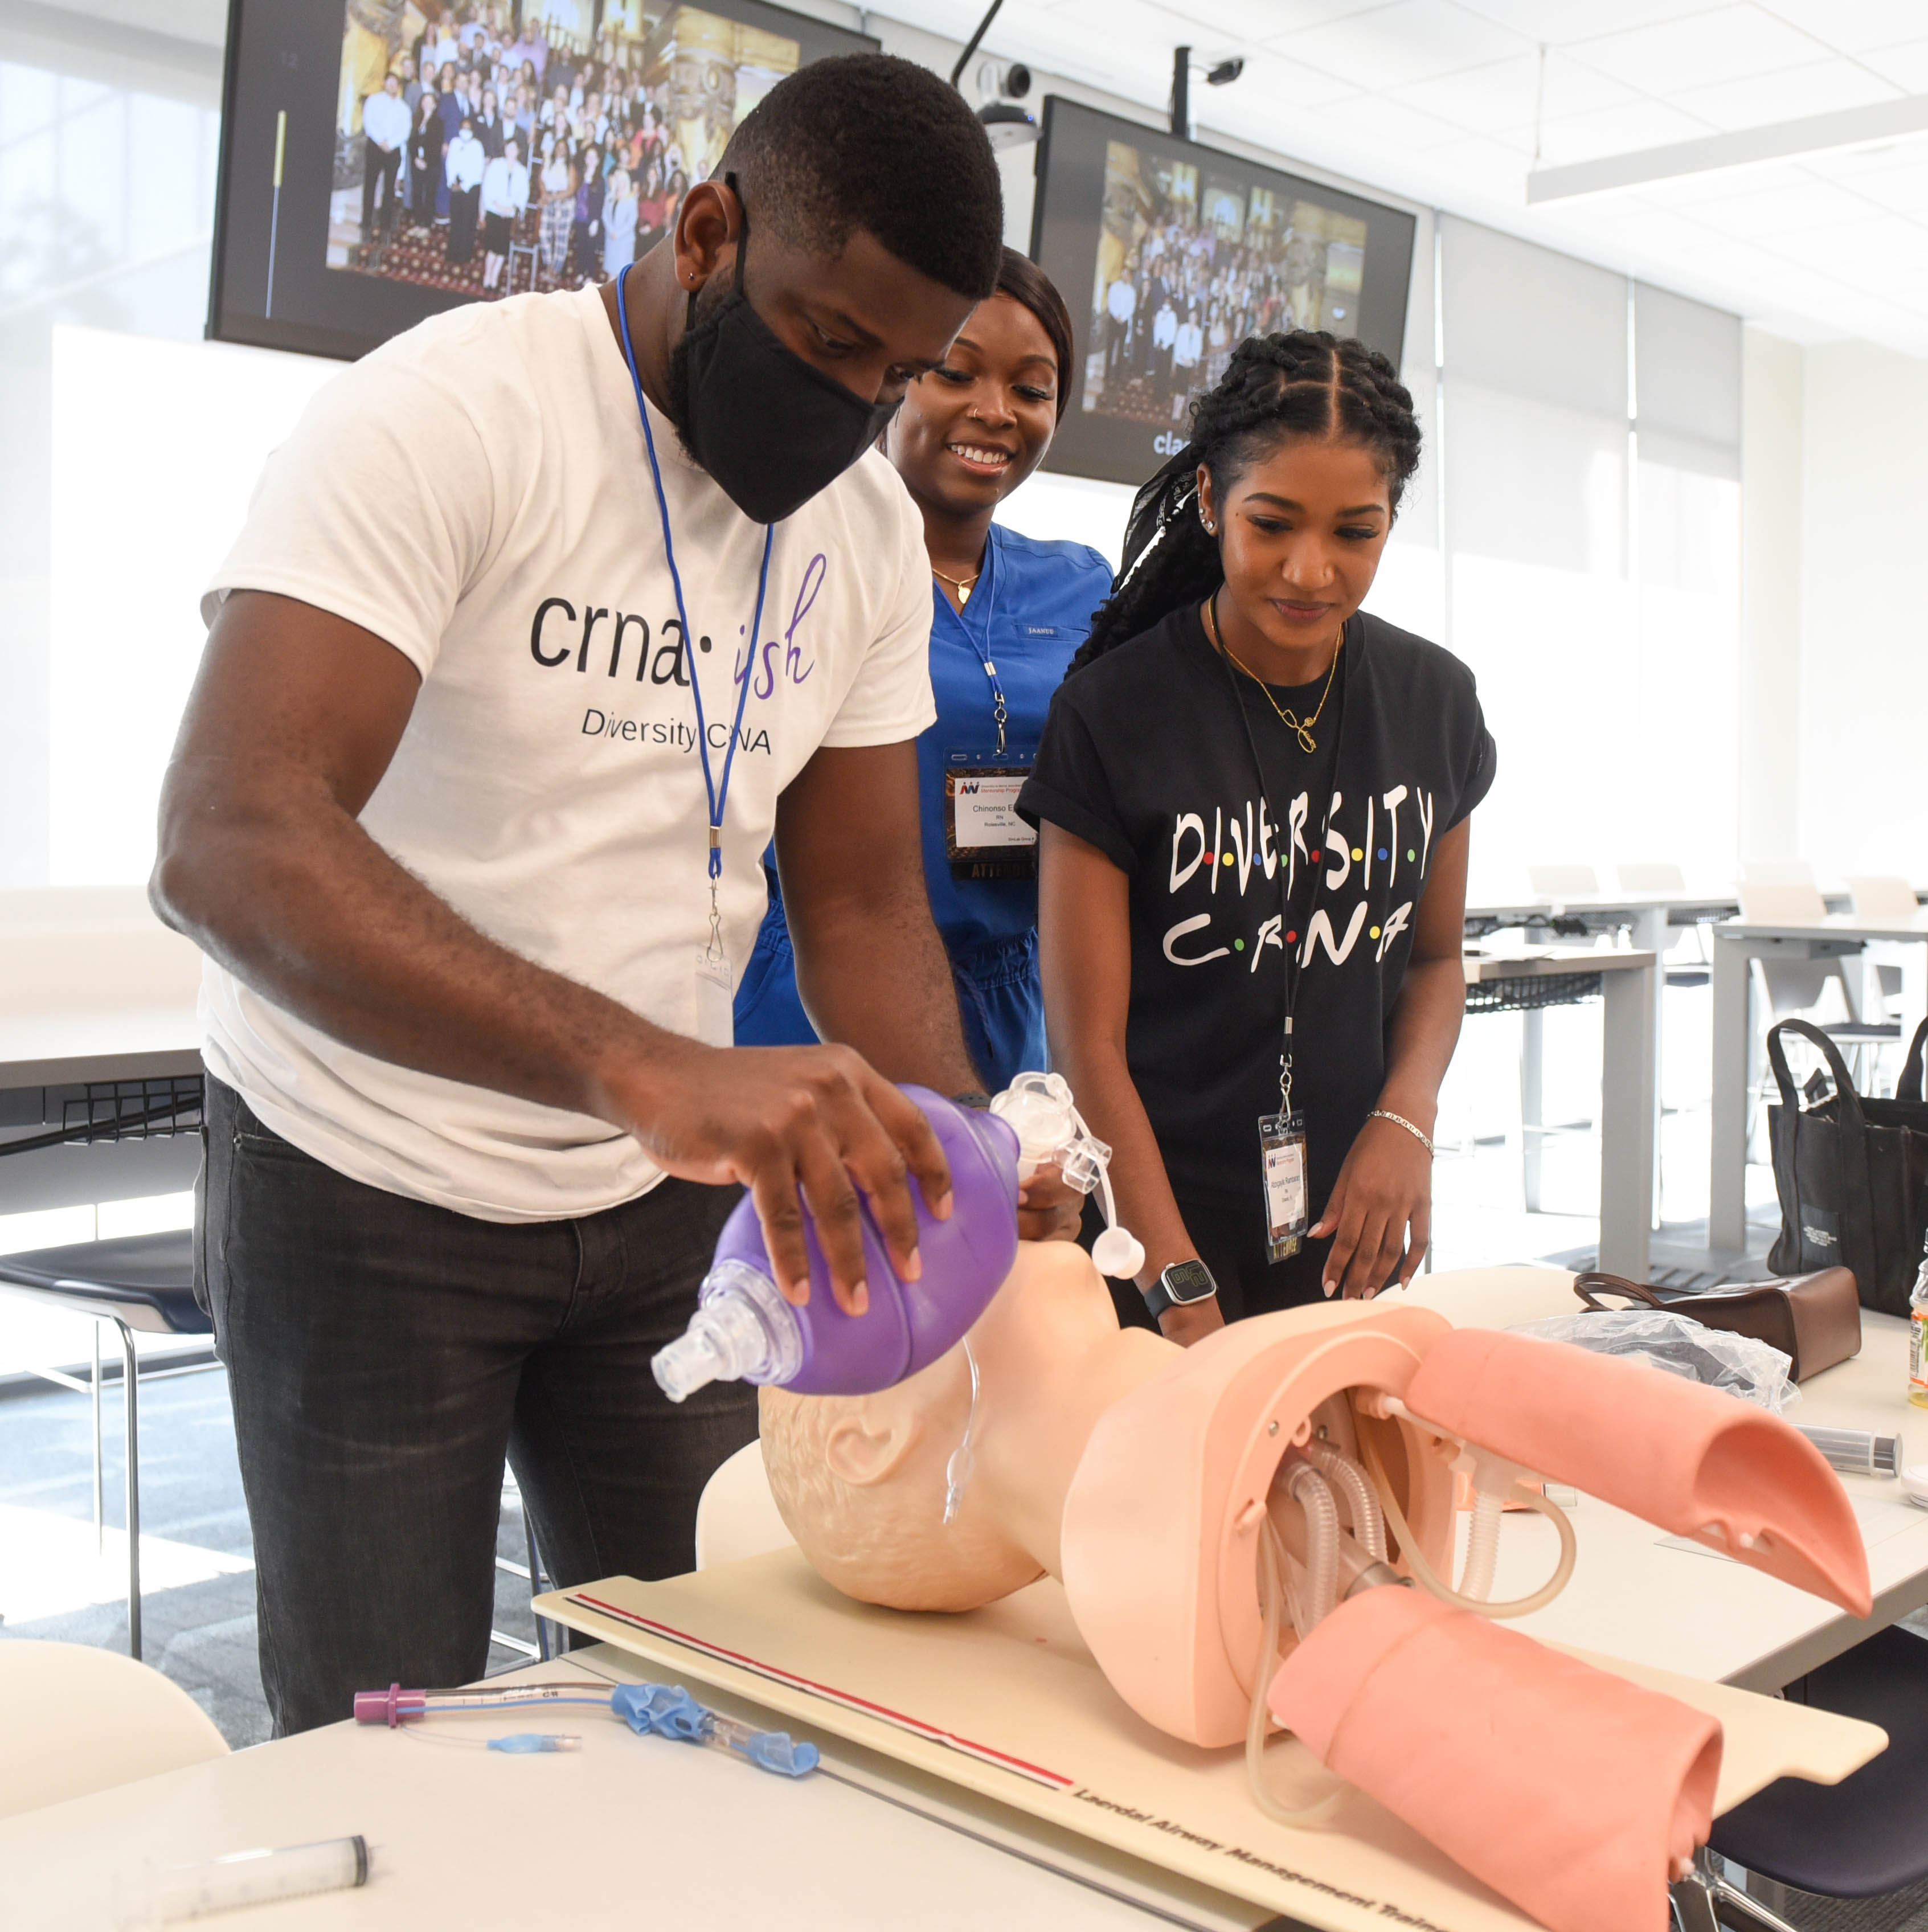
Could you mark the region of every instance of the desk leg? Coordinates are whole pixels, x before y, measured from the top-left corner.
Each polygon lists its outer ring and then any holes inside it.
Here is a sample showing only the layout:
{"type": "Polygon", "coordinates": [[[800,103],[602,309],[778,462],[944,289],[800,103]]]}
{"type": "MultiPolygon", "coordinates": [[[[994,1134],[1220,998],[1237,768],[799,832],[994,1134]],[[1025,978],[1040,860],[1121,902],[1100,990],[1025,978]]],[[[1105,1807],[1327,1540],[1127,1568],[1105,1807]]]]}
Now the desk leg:
{"type": "Polygon", "coordinates": [[[1654,1052],[1657,964],[1641,968],[1609,971],[1602,975],[1605,1007],[1603,1044],[1600,1268],[1643,1284],[1648,1278],[1652,1213],[1655,1073],[1654,1052]]]}
{"type": "Polygon", "coordinates": [[[137,1661],[142,1658],[142,1597],[140,1578],[138,1418],[138,1367],[136,1345],[131,1331],[117,1318],[122,1354],[124,1425],[125,1504],[128,1554],[127,1618],[130,1655],[137,1661]]]}
{"type": "Polygon", "coordinates": [[[1900,951],[1903,982],[1901,996],[1901,1044],[1904,1052],[1924,1017],[1928,1016],[1928,942],[1904,946],[1900,951]]]}
{"type": "Polygon", "coordinates": [[[1666,982],[1665,955],[1671,940],[1667,910],[1663,908],[1641,908],[1630,930],[1633,948],[1654,952],[1657,958],[1654,1034],[1652,1227],[1658,1228],[1663,1219],[1662,1146],[1665,1111],[1663,1070],[1666,982]]]}
{"type": "Polygon", "coordinates": [[[1751,1032],[1751,947],[1744,940],[1724,936],[1714,928],[1709,1245],[1713,1250],[1744,1252],[1746,1246],[1745,1185],[1751,1032]]]}
{"type": "Polygon", "coordinates": [[[1545,1136],[1540,1131],[1543,1119],[1543,1064],[1544,1010],[1530,1006],[1522,1012],[1523,1029],[1520,1066],[1520,1086],[1524,1204],[1528,1213],[1537,1213],[1540,1210],[1542,1160],[1545,1136]]]}

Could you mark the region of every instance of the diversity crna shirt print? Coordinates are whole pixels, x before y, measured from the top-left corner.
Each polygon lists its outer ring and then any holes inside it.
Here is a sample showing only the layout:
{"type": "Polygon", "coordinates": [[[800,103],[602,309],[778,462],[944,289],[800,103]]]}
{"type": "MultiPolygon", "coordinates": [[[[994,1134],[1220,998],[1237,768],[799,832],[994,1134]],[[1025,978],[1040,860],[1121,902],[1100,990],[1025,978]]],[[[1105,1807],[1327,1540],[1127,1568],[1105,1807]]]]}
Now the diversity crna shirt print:
{"type": "MultiPolygon", "coordinates": [[[[1180,1198],[1249,1207],[1260,1188],[1257,1120],[1278,1108],[1279,1060],[1288,993],[1294,984],[1294,1105],[1306,1115],[1312,1206],[1321,1205],[1385,1078],[1387,1030],[1411,952],[1412,928],[1441,838],[1471,812],[1492,784],[1496,759],[1470,671],[1444,650],[1367,616],[1354,618],[1312,752],[1282,723],[1261,687],[1230,672],[1188,608],[1070,677],[1058,694],[1020,809],[1092,843],[1128,874],[1132,934],[1127,1060],[1180,1198]]],[[[1276,692],[1287,709],[1307,694],[1276,692]]]]}

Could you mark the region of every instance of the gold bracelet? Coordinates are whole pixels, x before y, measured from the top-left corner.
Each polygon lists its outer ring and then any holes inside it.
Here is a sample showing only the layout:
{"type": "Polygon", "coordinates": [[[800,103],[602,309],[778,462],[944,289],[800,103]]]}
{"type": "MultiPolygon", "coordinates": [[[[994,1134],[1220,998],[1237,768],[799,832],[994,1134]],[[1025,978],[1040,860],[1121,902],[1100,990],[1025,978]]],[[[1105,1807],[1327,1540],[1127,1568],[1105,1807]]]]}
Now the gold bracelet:
{"type": "Polygon", "coordinates": [[[1399,1126],[1417,1138],[1425,1148],[1429,1157],[1435,1156],[1435,1149],[1432,1139],[1414,1124],[1399,1115],[1387,1110],[1375,1108],[1369,1114],[1369,1118],[1384,1120],[1399,1126]]]}

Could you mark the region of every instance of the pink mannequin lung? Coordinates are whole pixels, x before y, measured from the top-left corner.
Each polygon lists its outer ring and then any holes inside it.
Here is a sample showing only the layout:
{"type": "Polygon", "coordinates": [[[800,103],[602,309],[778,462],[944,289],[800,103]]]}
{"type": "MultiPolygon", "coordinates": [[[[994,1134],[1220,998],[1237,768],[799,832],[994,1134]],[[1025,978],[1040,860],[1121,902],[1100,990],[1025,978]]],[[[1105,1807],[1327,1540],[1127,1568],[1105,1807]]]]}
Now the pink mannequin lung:
{"type": "Polygon", "coordinates": [[[1520,1634],[1412,1590],[1381,1588],[1339,1605],[1285,1660],[1268,1694],[1270,1710],[1332,1770],[1378,1801],[1483,1881],[1558,1932],[1622,1932],[1668,1924],[1667,1883],[1708,1836],[1721,1757],[1720,1726],[1712,1716],[1549,1649],[1520,1634]]]}
{"type": "MultiPolygon", "coordinates": [[[[1452,1466],[1463,1440],[1583,1488],[1864,1615],[1870,1604],[1865,1555],[1846,1494],[1816,1450],[1777,1418],[1662,1372],[1531,1338],[1453,1328],[1436,1312],[1394,1303],[1332,1303],[1236,1323],[1185,1352],[1146,1332],[1118,1330],[1102,1282],[1077,1250],[1024,1246],[1009,1280],[969,1336],[982,1383],[970,1434],[974,1468],[954,1522],[944,1522],[946,1475],[971,1414],[970,1368],[961,1348],[896,1388],[852,1399],[762,1392],[764,1459],[784,1520],[822,1575],[848,1594],[904,1609],[964,1610],[995,1599],[1048,1572],[1061,1580],[1081,1635],[1118,1695],[1150,1724],[1194,1744],[1222,1748],[1243,1738],[1261,1679],[1272,1710],[1330,1762],[1495,1886],[1562,1932],[1609,1932],[1651,1921],[1684,1854],[1705,1839],[1720,1739],[1699,1715],[1406,1588],[1361,1587],[1309,1633],[1303,1660],[1288,1626],[1274,1660],[1263,1660],[1258,1551],[1282,1462],[1295,1443],[1372,1450],[1426,1564],[1446,1574],[1453,1550],[1452,1466]],[[1583,1804],[1588,1832],[1622,1846],[1629,1876],[1610,1898],[1632,1915],[1615,1922],[1582,1910],[1535,1863],[1483,1868],[1461,1818],[1507,1819],[1506,1838],[1563,1846],[1583,1804]],[[1536,1748],[1528,1724],[1502,1739],[1483,1718],[1476,1683],[1551,1700],[1597,1745],[1612,1738],[1615,1778],[1582,1778],[1586,1746],[1536,1748]],[[1444,1780],[1465,1802],[1430,1808],[1424,1792],[1444,1780]],[[1422,1761],[1435,1766],[1432,1784],[1402,1774],[1422,1761]]],[[[1411,1552],[1393,1549],[1393,1567],[1409,1576],[1411,1552]]]]}

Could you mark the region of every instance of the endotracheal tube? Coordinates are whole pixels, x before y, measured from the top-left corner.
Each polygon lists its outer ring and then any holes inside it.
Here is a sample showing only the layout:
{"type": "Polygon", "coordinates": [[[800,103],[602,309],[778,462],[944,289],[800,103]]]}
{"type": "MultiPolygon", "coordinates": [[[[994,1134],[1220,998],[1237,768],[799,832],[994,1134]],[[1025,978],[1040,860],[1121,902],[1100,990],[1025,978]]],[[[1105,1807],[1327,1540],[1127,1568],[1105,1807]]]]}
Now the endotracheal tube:
{"type": "MultiPolygon", "coordinates": [[[[1274,1822],[1304,1828],[1324,1822],[1338,1802],[1339,1790],[1311,1806],[1295,1810],[1282,1805],[1265,1786],[1262,1758],[1270,1718],[1267,1696],[1279,1663],[1278,1646],[1285,1614],[1303,1641],[1339,1602],[1369,1588],[1408,1582],[1388,1563],[1388,1522],[1414,1581],[1446,1603],[1494,1618],[1522,1616],[1552,1600],[1570,1578],[1576,1551],[1572,1526],[1563,1511],[1537,1491],[1520,1486],[1525,1471],[1476,1444],[1461,1444],[1472,1471],[1475,1501],[1464,1571],[1456,1592],[1441,1579],[1425,1558],[1372,1440],[1361,1432],[1363,1466],[1322,1438],[1288,1451],[1274,1476],[1258,1538],[1257,1581],[1263,1622],[1246,1744],[1248,1780],[1255,1805],[1274,1822]],[[1490,1602],[1503,1508],[1514,1496],[1552,1520],[1561,1539],[1561,1557],[1548,1582],[1528,1596],[1498,1605],[1490,1602]],[[1339,1524],[1342,1500],[1348,1527],[1339,1524]]],[[[1373,1414],[1403,1418],[1420,1429],[1430,1428],[1393,1399],[1375,1394],[1373,1414]]]]}

